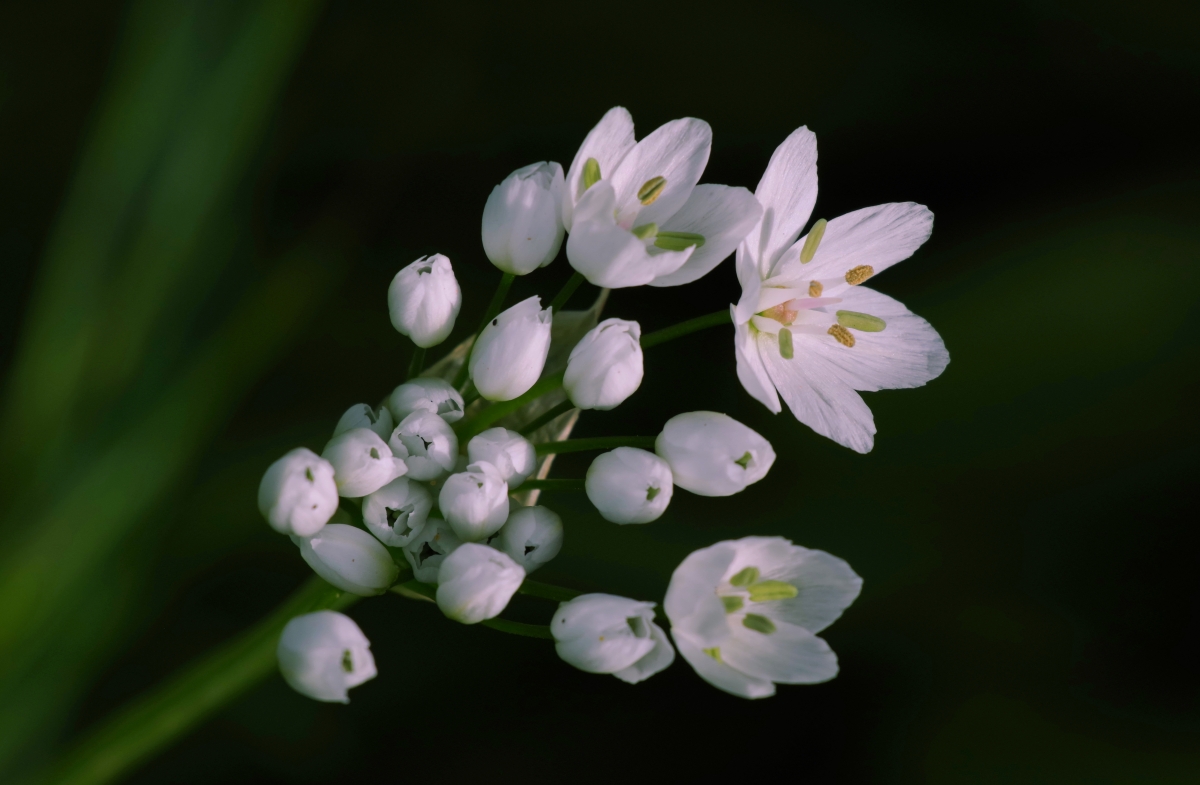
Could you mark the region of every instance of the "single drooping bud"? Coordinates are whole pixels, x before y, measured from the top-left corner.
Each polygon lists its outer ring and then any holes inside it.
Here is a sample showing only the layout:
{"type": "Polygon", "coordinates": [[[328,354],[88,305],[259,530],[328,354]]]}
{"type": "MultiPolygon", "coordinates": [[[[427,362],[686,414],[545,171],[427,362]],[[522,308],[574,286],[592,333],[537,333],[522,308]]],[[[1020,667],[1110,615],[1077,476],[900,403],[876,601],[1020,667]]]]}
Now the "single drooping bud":
{"type": "Polygon", "coordinates": [[[285,625],[277,646],[277,659],[280,672],[288,684],[299,693],[318,701],[348,703],[348,690],[377,676],[369,641],[355,622],[341,613],[325,610],[294,617],[285,625]]]}
{"type": "Polygon", "coordinates": [[[564,379],[564,387],[573,404],[582,409],[610,410],[620,404],[639,388],[643,375],[643,354],[640,344],[641,329],[637,322],[611,318],[603,321],[587,333],[571,351],[564,379]]]}
{"type": "Polygon", "coordinates": [[[261,480],[258,493],[258,503],[260,511],[275,530],[285,534],[304,536],[315,534],[327,523],[338,507],[338,493],[332,464],[306,448],[298,448],[289,452],[270,466],[261,480]]]}
{"type": "Polygon", "coordinates": [[[356,404],[348,409],[339,420],[332,435],[337,436],[347,431],[357,428],[366,428],[372,430],[381,438],[386,440],[390,435],[395,425],[392,416],[386,406],[376,410],[367,404],[356,404]]]}
{"type": "Polygon", "coordinates": [[[654,603],[637,601],[617,596],[597,593],[582,595],[560,605],[551,622],[551,632],[556,642],[556,651],[563,660],[588,673],[611,674],[628,683],[637,683],[668,667],[674,660],[675,653],[663,630],[654,621],[654,603]]]}
{"type": "Polygon", "coordinates": [[[407,473],[407,467],[402,457],[396,457],[390,447],[372,430],[365,428],[356,428],[337,435],[326,445],[322,456],[333,465],[339,495],[350,498],[362,497],[379,489],[395,478],[407,473]]]}
{"type": "Polygon", "coordinates": [[[537,462],[535,450],[531,443],[517,432],[500,427],[496,427],[484,431],[472,438],[468,444],[469,463],[488,462],[497,469],[511,490],[517,488],[536,470],[537,462]]]}
{"type": "Polygon", "coordinates": [[[563,538],[563,528],[561,517],[543,506],[521,507],[511,513],[508,519],[489,544],[507,554],[529,574],[555,557],[561,549],[563,538]]]}
{"type": "Polygon", "coordinates": [[[525,578],[525,570],[506,554],[486,545],[475,543],[464,543],[442,561],[438,575],[437,604],[447,617],[465,624],[473,624],[496,616],[503,611],[525,578]]]}
{"type": "Polygon", "coordinates": [[[443,560],[462,544],[446,521],[435,517],[430,517],[418,536],[402,549],[405,557],[412,569],[416,580],[429,584],[436,584],[438,579],[438,571],[443,560]]]}
{"type": "Polygon", "coordinates": [[[549,264],[558,254],[565,233],[561,217],[561,206],[564,178],[561,165],[555,162],[540,162],[516,170],[492,191],[486,202],[482,219],[482,240],[485,252],[491,262],[502,271],[516,275],[524,275],[549,264]]]}
{"type": "Polygon", "coordinates": [[[452,330],[461,305],[461,292],[448,258],[439,253],[429,257],[423,257],[400,270],[392,280],[388,293],[388,301],[391,321],[396,330],[409,338],[419,347],[428,348],[439,344],[445,340],[452,330]]]}
{"type": "Polygon", "coordinates": [[[507,519],[509,510],[508,487],[498,470],[488,462],[480,461],[468,465],[465,472],[452,475],[443,484],[439,496],[439,508],[459,538],[465,542],[473,542],[486,539],[500,529],[507,519]]]}
{"type": "Polygon", "coordinates": [[[588,469],[585,481],[585,488],[588,498],[606,520],[619,524],[649,523],[660,517],[668,506],[673,492],[672,472],[667,462],[658,456],[645,450],[629,447],[619,447],[597,457],[588,469]]]}
{"type": "Polygon", "coordinates": [[[477,339],[469,361],[470,376],[481,396],[492,401],[507,401],[518,397],[530,389],[540,376],[548,354],[551,334],[552,313],[549,308],[541,309],[539,297],[533,296],[502,312],[487,325],[477,339]]]}
{"type": "Polygon", "coordinates": [[[420,483],[411,481],[408,477],[399,477],[363,499],[362,514],[364,523],[377,538],[386,545],[394,547],[404,547],[420,534],[426,523],[433,501],[430,491],[420,483]]]}
{"type": "Polygon", "coordinates": [[[669,420],[656,440],[655,451],[669,464],[676,485],[701,496],[727,496],[737,493],[765,476],[775,460],[775,454],[769,442],[753,430],[726,415],[713,412],[698,411],[677,415],[669,420]]]}
{"type": "Polygon", "coordinates": [[[339,589],[362,596],[370,596],[384,593],[397,578],[399,570],[385,547],[368,533],[352,525],[331,523],[310,538],[292,538],[299,547],[302,557],[319,576],[339,589]]]}
{"type": "Polygon", "coordinates": [[[424,481],[440,479],[453,470],[458,450],[458,437],[444,418],[425,410],[417,410],[400,422],[393,432],[388,444],[394,450],[404,449],[409,478],[424,481]]]}
{"type": "Polygon", "coordinates": [[[429,377],[419,377],[397,386],[388,398],[387,406],[394,420],[398,424],[415,411],[426,411],[439,415],[448,423],[454,423],[462,418],[464,411],[464,399],[449,382],[439,378],[429,377]]]}

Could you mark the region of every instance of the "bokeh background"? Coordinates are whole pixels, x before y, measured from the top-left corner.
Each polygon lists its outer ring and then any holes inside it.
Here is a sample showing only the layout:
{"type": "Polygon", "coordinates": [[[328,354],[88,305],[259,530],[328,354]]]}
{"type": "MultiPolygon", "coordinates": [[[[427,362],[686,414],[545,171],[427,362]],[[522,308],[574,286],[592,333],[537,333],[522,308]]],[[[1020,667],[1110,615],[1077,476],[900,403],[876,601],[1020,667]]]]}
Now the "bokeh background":
{"type": "MultiPolygon", "coordinates": [[[[949,370],[924,389],[867,394],[880,431],[874,452],[861,457],[756,404],[736,383],[730,329],[710,329],[648,353],[644,386],[617,411],[583,415],[575,435],[650,434],[679,410],[724,410],[769,437],[780,456],[768,478],[739,496],[712,500],[679,493],[664,519],[644,528],[606,525],[579,494],[542,497],[568,521],[565,549],[538,577],[571,586],[660,601],[672,568],[693,549],[745,534],[776,534],[844,557],[866,579],[862,598],[825,634],[843,664],[837,680],[749,703],[711,689],[682,662],[638,687],[568,668],[546,643],[448,623],[434,607],[388,595],[351,611],[371,640],[380,673],[345,706],[309,702],[274,675],[128,776],[135,783],[461,782],[476,777],[547,782],[782,779],[840,783],[1195,782],[1200,776],[1194,473],[1197,463],[1200,51],[1197,7],[1189,2],[787,3],[585,5],[469,2],[78,2],[0,3],[0,358],[5,391],[0,450],[0,781],[36,770],[116,708],[268,613],[308,574],[293,545],[264,526],[254,502],[261,471],[293,445],[319,449],[346,406],[379,400],[401,379],[412,349],[388,324],[385,288],[399,267],[428,252],[448,254],[464,290],[464,314],[478,314],[500,276],[481,253],[478,219],[492,185],[534,160],[569,162],[583,136],[610,105],[628,106],[641,135],[680,115],[706,118],[716,134],[705,181],[754,187],[775,145],[802,123],[819,134],[821,188],[815,215],[827,217],[886,201],[920,200],[938,216],[930,243],[873,283],[934,323],[951,351],[949,370]]],[[[731,264],[684,288],[616,290],[606,311],[654,329],[726,306],[739,292],[731,264]]],[[[571,272],[564,259],[516,283],[511,299],[554,294],[571,272]]],[[[518,597],[512,617],[544,622],[552,608],[518,597]]],[[[562,456],[553,476],[581,477],[589,456],[562,456]]],[[[461,319],[446,349],[473,330],[474,316],[461,319]]],[[[572,303],[581,308],[597,291],[585,285],[572,303]]]]}

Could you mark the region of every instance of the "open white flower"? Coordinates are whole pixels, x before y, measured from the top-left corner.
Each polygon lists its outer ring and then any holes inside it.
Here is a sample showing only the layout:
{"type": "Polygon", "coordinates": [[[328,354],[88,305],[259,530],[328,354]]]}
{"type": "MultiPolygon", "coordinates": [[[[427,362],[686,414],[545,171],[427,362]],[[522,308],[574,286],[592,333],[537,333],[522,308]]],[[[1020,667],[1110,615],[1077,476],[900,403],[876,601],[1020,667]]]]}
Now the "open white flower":
{"type": "Polygon", "coordinates": [[[491,262],[502,271],[516,275],[525,275],[552,262],[559,252],[564,233],[561,217],[562,194],[564,181],[561,165],[555,162],[539,162],[516,170],[492,190],[485,204],[482,220],[482,240],[485,252],[491,262]]]}
{"type": "Polygon", "coordinates": [[[341,613],[325,610],[294,617],[284,626],[277,648],[277,659],[281,674],[289,685],[299,693],[319,701],[348,703],[348,690],[361,684],[377,675],[369,641],[355,622],[341,613]]]}
{"type": "Polygon", "coordinates": [[[818,683],[834,678],[838,671],[837,656],[817,634],[834,622],[859,594],[862,582],[845,561],[822,551],[806,549],[780,537],[749,537],[720,543],[691,553],[673,573],[663,605],[680,652],[702,678],[725,691],[748,699],[774,695],[776,683],[795,684],[818,683]]]}
{"type": "Polygon", "coordinates": [[[725,414],[702,411],[679,414],[667,421],[655,444],[656,453],[669,464],[675,485],[699,495],[716,497],[733,495],[766,476],[776,457],[770,443],[755,431],[725,414]]]}
{"type": "Polygon", "coordinates": [[[563,541],[563,526],[560,516],[547,508],[541,506],[519,507],[510,514],[507,520],[489,544],[493,547],[506,553],[529,574],[555,557],[561,549],[563,541]]]}
{"type": "Polygon", "coordinates": [[[488,462],[497,469],[511,490],[515,489],[527,480],[537,468],[537,458],[533,445],[519,433],[502,427],[495,427],[479,433],[470,440],[467,447],[469,463],[488,462]]]}
{"type": "Polygon", "coordinates": [[[439,344],[446,339],[452,330],[461,305],[461,292],[448,258],[439,253],[429,257],[422,257],[399,271],[389,287],[388,300],[391,321],[396,330],[409,338],[419,347],[428,348],[439,344]]]}
{"type": "Polygon", "coordinates": [[[349,524],[331,523],[309,538],[292,537],[300,549],[302,557],[319,576],[337,588],[363,597],[380,594],[387,590],[398,576],[399,570],[385,547],[367,532],[349,524]]]}
{"type": "Polygon", "coordinates": [[[796,240],[810,216],[817,196],[816,136],[803,126],[789,136],[773,155],[755,193],[765,210],[761,221],[737,250],[736,268],[743,295],[732,311],[736,329],[737,377],[749,393],[777,414],[781,395],[797,419],[819,433],[863,454],[872,449],[875,429],[872,413],[857,391],[918,387],[941,374],[950,358],[937,331],[897,301],[860,284],[913,254],[931,234],[934,215],[924,206],[913,203],[892,203],[858,210],[829,221],[818,220],[805,237],[796,240]]]}
{"type": "Polygon", "coordinates": [[[536,383],[542,372],[550,347],[553,314],[550,308],[541,309],[539,297],[533,296],[503,311],[487,324],[478,337],[469,359],[470,376],[482,397],[492,401],[505,401],[514,399],[526,392],[536,383]]]}
{"type": "Polygon", "coordinates": [[[400,477],[364,498],[362,508],[363,521],[371,532],[386,545],[394,547],[404,547],[420,535],[426,523],[433,501],[430,491],[422,483],[410,481],[409,477],[400,477]]]}
{"type": "Polygon", "coordinates": [[[338,492],[334,477],[334,467],[330,463],[306,448],[298,448],[290,451],[270,466],[261,480],[258,493],[259,510],[275,530],[285,534],[309,536],[319,531],[330,519],[338,508],[338,492]]]}
{"type": "Polygon", "coordinates": [[[326,445],[322,457],[333,465],[335,472],[334,478],[340,495],[349,498],[362,497],[379,489],[392,480],[407,473],[408,469],[401,453],[398,457],[393,451],[373,430],[365,428],[355,428],[335,436],[326,445]]]}
{"type": "Polygon", "coordinates": [[[465,624],[473,624],[496,616],[503,611],[525,578],[525,570],[506,554],[486,545],[475,543],[465,543],[442,561],[438,575],[437,604],[447,617],[465,624]]]}
{"type": "Polygon", "coordinates": [[[444,559],[462,544],[449,524],[440,518],[429,517],[421,531],[403,550],[406,559],[413,570],[416,580],[429,584],[437,584],[439,568],[444,559]]]}
{"type": "Polygon", "coordinates": [[[381,407],[377,410],[366,404],[355,404],[348,409],[339,420],[333,432],[333,437],[356,428],[366,428],[372,430],[383,439],[387,439],[390,435],[394,426],[392,415],[386,407],[381,407]]]}
{"type": "Polygon", "coordinates": [[[577,668],[590,673],[611,674],[628,683],[638,683],[668,667],[674,660],[675,653],[664,631],[654,621],[654,604],[606,594],[596,593],[582,595],[560,605],[552,619],[550,629],[556,643],[556,651],[563,660],[577,668]]]}
{"type": "Polygon", "coordinates": [[[566,250],[571,265],[594,285],[613,288],[643,285],[670,286],[691,282],[708,273],[734,250],[761,215],[761,206],[746,189],[719,185],[696,185],[706,165],[711,147],[711,128],[702,120],[686,118],[669,122],[635,144],[632,118],[626,109],[615,106],[586,137],[568,171],[563,199],[563,222],[570,233],[566,250]]]}
{"type": "Polygon", "coordinates": [[[415,411],[422,410],[439,415],[448,423],[453,423],[461,419],[464,413],[464,401],[461,395],[448,381],[434,377],[418,377],[396,387],[387,399],[387,407],[397,425],[415,411]]]}
{"type": "Polygon", "coordinates": [[[410,478],[423,481],[440,479],[453,470],[458,450],[458,437],[445,419],[430,411],[419,409],[409,415],[397,425],[388,442],[390,448],[398,454],[403,454],[410,478]]]}

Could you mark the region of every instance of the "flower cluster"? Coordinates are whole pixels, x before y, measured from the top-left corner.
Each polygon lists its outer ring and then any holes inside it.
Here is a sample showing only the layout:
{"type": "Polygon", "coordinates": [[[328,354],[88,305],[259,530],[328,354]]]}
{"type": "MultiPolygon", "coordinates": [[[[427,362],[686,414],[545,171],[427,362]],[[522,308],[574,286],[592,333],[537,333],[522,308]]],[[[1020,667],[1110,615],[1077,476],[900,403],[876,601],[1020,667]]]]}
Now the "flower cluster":
{"type": "MultiPolygon", "coordinates": [[[[726,692],[752,699],[774,694],[775,684],[817,683],[837,675],[837,657],[819,635],[855,600],[863,583],[843,559],[775,537],[750,536],[718,543],[688,555],[672,574],[663,603],[669,636],[651,602],[600,593],[585,594],[532,581],[527,576],[558,555],[566,531],[560,515],[536,502],[544,489],[582,490],[604,520],[619,524],[647,524],[664,515],[676,489],[707,497],[736,495],[766,476],[777,456],[766,438],[726,414],[698,410],[671,417],[656,436],[567,439],[580,410],[612,410],[638,390],[644,375],[644,349],[703,326],[733,322],[738,378],[749,394],[777,413],[781,396],[798,420],[858,453],[871,450],[876,426],[858,391],[920,386],[944,370],[949,356],[934,328],[892,299],[861,284],[914,252],[930,234],[933,215],[921,204],[887,204],[807,226],[816,198],[816,140],[805,127],[797,130],[776,150],[755,192],[735,186],[699,184],[712,147],[709,124],[691,117],[669,122],[637,142],[628,111],[612,108],[586,137],[566,173],[558,162],[541,162],[516,170],[492,191],[482,213],[482,246],[505,276],[475,335],[427,369],[423,351],[442,343],[453,330],[463,299],[449,258],[424,256],[398,271],[387,293],[391,322],[416,348],[409,375],[380,405],[355,404],[339,419],[322,453],[296,448],[268,467],[259,489],[259,507],[273,529],[290,536],[316,574],[343,592],[365,597],[390,591],[434,601],[449,619],[552,640],[561,659],[581,670],[637,683],[670,666],[678,652],[702,678],[726,692]],[[742,296],[728,310],[645,336],[636,321],[598,316],[606,294],[587,312],[561,310],[582,280],[603,288],[683,285],[705,275],[734,252],[742,296]],[[509,283],[555,261],[564,241],[574,277],[548,307],[536,295],[502,310],[509,283]],[[517,592],[560,601],[546,627],[499,618],[517,592]],[[554,453],[602,449],[581,480],[547,479],[554,453]]],[[[316,700],[347,701],[347,690],[376,675],[368,641],[353,620],[324,609],[292,619],[279,641],[279,666],[290,686],[316,700]]]]}

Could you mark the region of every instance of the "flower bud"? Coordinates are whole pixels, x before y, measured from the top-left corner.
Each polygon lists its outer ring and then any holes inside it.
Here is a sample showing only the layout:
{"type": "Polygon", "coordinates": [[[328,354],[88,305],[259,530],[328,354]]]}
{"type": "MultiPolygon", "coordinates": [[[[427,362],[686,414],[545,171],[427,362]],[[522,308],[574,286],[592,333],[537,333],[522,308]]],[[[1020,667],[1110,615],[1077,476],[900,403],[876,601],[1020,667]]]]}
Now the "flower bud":
{"type": "Polygon", "coordinates": [[[448,524],[440,518],[430,517],[421,531],[403,550],[406,559],[412,568],[417,581],[429,584],[436,584],[441,563],[462,544],[448,524]]]}
{"type": "Polygon", "coordinates": [[[410,481],[408,477],[400,477],[364,498],[362,509],[363,520],[370,532],[386,545],[394,547],[404,547],[420,534],[426,523],[433,501],[430,491],[420,483],[410,481]]]}
{"type": "Polygon", "coordinates": [[[674,650],[662,629],[654,623],[654,604],[606,594],[584,594],[560,605],[551,622],[551,632],[556,642],[556,651],[563,660],[588,673],[611,674],[628,683],[637,683],[668,667],[674,660],[674,650]]]}
{"type": "Polygon", "coordinates": [[[620,447],[596,457],[586,473],[585,488],[588,498],[606,520],[620,524],[647,523],[655,520],[661,516],[669,504],[673,490],[672,473],[666,461],[645,450],[629,447],[620,447]]]}
{"type": "Polygon", "coordinates": [[[583,409],[609,410],[620,404],[639,388],[643,375],[643,353],[639,342],[642,330],[637,322],[611,318],[603,321],[587,333],[571,351],[564,379],[564,387],[572,403],[583,409]]]}
{"type": "Polygon", "coordinates": [[[464,402],[462,397],[450,383],[440,378],[426,377],[418,377],[397,387],[388,398],[387,405],[395,423],[399,423],[418,409],[440,415],[447,423],[453,423],[462,418],[464,411],[464,402]]]}
{"type": "Polygon", "coordinates": [[[303,558],[321,578],[339,589],[362,596],[381,594],[388,589],[398,576],[399,570],[385,547],[368,533],[354,526],[334,523],[327,525],[317,534],[307,538],[293,538],[299,547],[303,558]]]}
{"type": "Polygon", "coordinates": [[[512,512],[503,526],[489,543],[493,547],[506,553],[529,574],[552,559],[559,553],[563,540],[563,528],[561,518],[551,510],[540,506],[520,507],[512,512]]]}
{"type": "Polygon", "coordinates": [[[446,339],[452,330],[461,305],[461,291],[453,273],[449,259],[440,253],[429,257],[423,257],[400,270],[392,280],[387,294],[391,321],[396,330],[409,338],[419,347],[426,348],[439,344],[446,339]]]}
{"type": "Polygon", "coordinates": [[[338,491],[334,479],[334,466],[306,448],[297,448],[287,453],[268,468],[260,483],[258,494],[259,509],[272,527],[281,533],[305,536],[315,534],[326,524],[338,507],[338,491]]]}
{"type": "Polygon", "coordinates": [[[429,411],[419,410],[407,416],[393,431],[389,444],[394,451],[403,450],[406,455],[405,461],[410,479],[423,481],[440,479],[453,469],[458,449],[457,435],[443,418],[429,411]]]}
{"type": "Polygon", "coordinates": [[[382,407],[377,411],[367,404],[356,404],[348,409],[339,420],[332,435],[337,436],[347,431],[357,428],[366,428],[372,430],[381,438],[386,440],[390,435],[394,426],[393,417],[386,407],[382,407]]]}
{"type": "Polygon", "coordinates": [[[403,457],[395,457],[391,448],[373,431],[366,428],[356,428],[335,436],[326,446],[322,456],[333,465],[335,472],[334,478],[340,495],[349,498],[362,497],[379,489],[395,478],[408,472],[403,457]]]}
{"type": "Polygon", "coordinates": [[[655,450],[670,466],[676,485],[701,496],[727,496],[737,493],[765,476],[775,460],[775,454],[769,442],[753,430],[724,414],[702,411],[679,414],[669,420],[656,440],[655,450]]]}
{"type": "Polygon", "coordinates": [[[539,297],[533,296],[503,311],[487,325],[477,339],[469,361],[469,371],[476,388],[484,398],[494,401],[507,401],[518,397],[530,389],[540,376],[548,354],[551,336],[552,311],[548,308],[542,310],[539,297]]]}
{"type": "Polygon", "coordinates": [[[472,624],[495,617],[502,612],[525,578],[525,571],[505,553],[479,543],[464,543],[442,562],[438,573],[437,605],[447,617],[465,624],[472,624]]]}
{"type": "Polygon", "coordinates": [[[347,691],[373,678],[377,673],[369,642],[359,627],[349,617],[334,611],[325,610],[294,617],[285,625],[277,646],[277,660],[281,674],[289,685],[299,693],[319,701],[349,703],[347,691]]]}
{"type": "Polygon", "coordinates": [[[486,255],[496,267],[507,273],[522,275],[549,264],[558,254],[564,235],[564,228],[561,219],[561,204],[564,179],[561,165],[555,162],[540,162],[516,170],[492,191],[487,200],[482,217],[482,241],[486,255]]]}
{"type": "Polygon", "coordinates": [[[536,470],[537,458],[533,445],[519,433],[500,427],[496,427],[484,431],[472,438],[468,444],[468,456],[471,463],[483,461],[491,464],[497,469],[508,485],[510,490],[519,486],[536,470]]]}
{"type": "Polygon", "coordinates": [[[508,487],[498,470],[489,462],[475,462],[467,466],[467,471],[452,475],[443,484],[439,496],[439,508],[458,537],[466,543],[485,539],[500,529],[507,519],[509,510],[508,487]]]}

